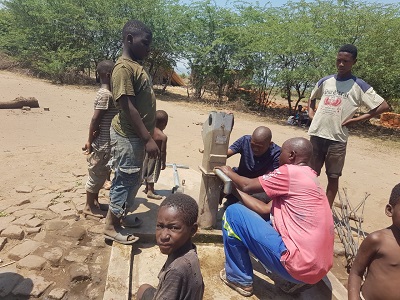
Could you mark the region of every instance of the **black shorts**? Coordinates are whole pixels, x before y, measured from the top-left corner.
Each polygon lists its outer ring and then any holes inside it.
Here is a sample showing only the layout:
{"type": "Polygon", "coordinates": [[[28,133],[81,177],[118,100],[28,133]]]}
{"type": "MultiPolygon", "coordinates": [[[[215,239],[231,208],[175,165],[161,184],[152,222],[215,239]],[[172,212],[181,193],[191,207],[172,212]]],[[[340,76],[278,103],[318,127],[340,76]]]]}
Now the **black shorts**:
{"type": "Polygon", "coordinates": [[[341,176],[345,160],[347,143],[340,142],[314,136],[310,136],[310,141],[313,146],[313,156],[311,162],[311,166],[320,176],[321,168],[325,163],[325,167],[327,176],[333,178],[337,178],[341,176]]]}

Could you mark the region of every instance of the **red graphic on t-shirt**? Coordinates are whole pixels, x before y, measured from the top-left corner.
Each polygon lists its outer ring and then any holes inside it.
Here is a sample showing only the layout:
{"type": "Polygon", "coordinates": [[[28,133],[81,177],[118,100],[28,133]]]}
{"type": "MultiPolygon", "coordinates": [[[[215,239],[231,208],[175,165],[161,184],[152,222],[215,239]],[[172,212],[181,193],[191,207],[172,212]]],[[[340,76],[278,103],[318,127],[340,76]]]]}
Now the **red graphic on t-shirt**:
{"type": "Polygon", "coordinates": [[[333,106],[335,107],[340,105],[342,101],[343,100],[339,97],[338,97],[330,96],[332,97],[327,96],[324,100],[324,104],[328,106],[333,106]]]}

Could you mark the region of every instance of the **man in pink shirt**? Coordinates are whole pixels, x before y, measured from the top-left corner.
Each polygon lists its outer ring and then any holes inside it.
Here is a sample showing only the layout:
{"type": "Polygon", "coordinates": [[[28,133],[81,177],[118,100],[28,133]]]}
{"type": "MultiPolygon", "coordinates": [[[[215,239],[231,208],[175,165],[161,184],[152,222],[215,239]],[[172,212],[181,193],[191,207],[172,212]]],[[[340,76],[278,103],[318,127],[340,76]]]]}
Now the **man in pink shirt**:
{"type": "Polygon", "coordinates": [[[272,172],[254,179],[239,176],[228,166],[218,167],[233,181],[243,204],[235,204],[228,207],[223,218],[223,236],[226,260],[225,267],[220,274],[221,279],[229,286],[244,296],[251,296],[253,291],[253,270],[250,259],[249,251],[270,271],[293,284],[292,291],[307,284],[315,284],[325,276],[333,265],[333,250],[334,230],[333,219],[327,198],[317,179],[317,174],[309,166],[309,162],[312,156],[312,144],[305,138],[293,138],[286,141],[282,146],[280,158],[280,167],[272,172]],[[267,204],[252,197],[247,194],[264,191],[273,201],[267,204]]]}

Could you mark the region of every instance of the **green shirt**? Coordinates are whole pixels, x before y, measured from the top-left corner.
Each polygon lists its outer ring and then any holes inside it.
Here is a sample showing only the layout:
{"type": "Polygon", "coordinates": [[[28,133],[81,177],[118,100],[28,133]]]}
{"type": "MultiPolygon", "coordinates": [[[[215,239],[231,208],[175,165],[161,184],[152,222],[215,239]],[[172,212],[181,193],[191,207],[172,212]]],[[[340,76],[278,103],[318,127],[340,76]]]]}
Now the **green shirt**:
{"type": "Polygon", "coordinates": [[[115,105],[119,111],[112,121],[112,126],[119,135],[126,137],[139,137],[132,126],[127,115],[122,109],[118,101],[123,95],[132,96],[135,98],[135,107],[140,115],[143,123],[151,135],[152,134],[155,126],[156,98],[152,86],[151,78],[140,64],[128,58],[120,57],[117,61],[114,67],[111,79],[111,88],[115,105]]]}

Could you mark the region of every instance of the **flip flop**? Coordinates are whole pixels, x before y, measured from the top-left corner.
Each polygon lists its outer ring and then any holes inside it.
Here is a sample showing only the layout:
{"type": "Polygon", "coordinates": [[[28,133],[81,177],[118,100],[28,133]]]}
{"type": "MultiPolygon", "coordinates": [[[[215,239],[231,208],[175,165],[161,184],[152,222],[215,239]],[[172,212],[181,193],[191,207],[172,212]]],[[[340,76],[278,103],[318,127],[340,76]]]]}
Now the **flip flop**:
{"type": "Polygon", "coordinates": [[[253,296],[253,287],[251,286],[242,286],[238,284],[236,284],[228,280],[227,281],[225,268],[220,271],[220,279],[228,286],[237,292],[241,295],[245,297],[250,297],[252,294],[253,296]]]}
{"type": "Polygon", "coordinates": [[[129,215],[124,218],[123,218],[121,222],[122,226],[130,228],[136,228],[141,226],[143,222],[144,221],[138,218],[139,217],[134,217],[131,215],[130,215],[129,215]],[[133,217],[129,217],[131,216],[133,217]]]}
{"type": "Polygon", "coordinates": [[[138,241],[139,239],[139,237],[137,237],[132,234],[125,234],[125,235],[120,232],[116,232],[114,236],[104,233],[104,238],[107,240],[111,240],[117,242],[121,244],[127,245],[131,245],[138,241]],[[132,240],[129,238],[133,237],[133,239],[132,240]]]}

